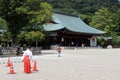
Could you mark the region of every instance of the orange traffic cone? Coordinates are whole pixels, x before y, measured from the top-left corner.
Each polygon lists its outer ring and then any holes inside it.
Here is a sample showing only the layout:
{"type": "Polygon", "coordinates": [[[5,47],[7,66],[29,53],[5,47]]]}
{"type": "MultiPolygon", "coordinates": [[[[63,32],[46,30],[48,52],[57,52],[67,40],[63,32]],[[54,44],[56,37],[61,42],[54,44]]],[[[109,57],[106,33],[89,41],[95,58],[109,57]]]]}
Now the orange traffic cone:
{"type": "Polygon", "coordinates": [[[10,69],[8,74],[15,74],[13,67],[13,64],[11,63],[10,69]]]}
{"type": "Polygon", "coordinates": [[[11,66],[11,62],[9,57],[8,56],[8,61],[6,67],[10,67],[11,66]]]}
{"type": "Polygon", "coordinates": [[[37,69],[36,61],[35,59],[33,69],[31,70],[35,71],[39,71],[37,69]]]}

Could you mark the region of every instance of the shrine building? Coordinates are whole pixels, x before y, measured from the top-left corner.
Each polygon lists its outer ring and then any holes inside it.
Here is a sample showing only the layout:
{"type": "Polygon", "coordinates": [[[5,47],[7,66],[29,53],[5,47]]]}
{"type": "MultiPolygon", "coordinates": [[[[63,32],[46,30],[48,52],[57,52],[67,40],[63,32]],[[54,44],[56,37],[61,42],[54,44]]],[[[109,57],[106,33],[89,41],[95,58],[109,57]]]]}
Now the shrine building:
{"type": "Polygon", "coordinates": [[[82,46],[96,47],[97,45],[97,40],[96,36],[99,36],[105,34],[105,32],[94,28],[88,25],[80,19],[80,17],[67,14],[59,13],[54,13],[53,16],[53,22],[45,24],[44,27],[45,30],[50,32],[50,39],[51,45],[56,45],[58,44],[62,46],[69,46],[84,47],[82,46]]]}

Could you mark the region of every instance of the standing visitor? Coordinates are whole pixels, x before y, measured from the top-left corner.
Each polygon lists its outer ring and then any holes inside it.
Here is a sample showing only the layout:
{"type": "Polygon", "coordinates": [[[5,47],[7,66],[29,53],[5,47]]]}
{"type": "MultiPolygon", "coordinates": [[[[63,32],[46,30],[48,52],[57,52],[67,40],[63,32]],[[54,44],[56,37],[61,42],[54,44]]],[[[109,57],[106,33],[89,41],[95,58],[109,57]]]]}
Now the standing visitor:
{"type": "Polygon", "coordinates": [[[2,58],[2,48],[0,44],[0,55],[2,58]]]}
{"type": "Polygon", "coordinates": [[[59,45],[57,49],[58,53],[58,57],[61,57],[61,47],[59,45]]]}
{"type": "Polygon", "coordinates": [[[20,47],[17,47],[16,51],[16,55],[19,56],[20,54],[20,47]]]}
{"type": "Polygon", "coordinates": [[[30,62],[32,59],[33,54],[32,53],[30,50],[30,47],[27,47],[26,51],[24,51],[22,58],[23,63],[24,61],[24,73],[28,73],[26,74],[31,73],[31,66],[30,62]]]}

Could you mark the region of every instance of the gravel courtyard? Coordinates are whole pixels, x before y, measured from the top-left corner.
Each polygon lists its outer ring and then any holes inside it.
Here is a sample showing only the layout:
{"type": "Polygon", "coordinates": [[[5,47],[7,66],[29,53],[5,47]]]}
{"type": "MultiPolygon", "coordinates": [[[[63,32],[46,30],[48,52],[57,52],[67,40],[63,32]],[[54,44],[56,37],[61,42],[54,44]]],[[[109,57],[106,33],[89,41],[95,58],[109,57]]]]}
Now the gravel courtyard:
{"type": "Polygon", "coordinates": [[[10,69],[9,67],[6,67],[7,58],[0,58],[0,80],[120,80],[120,48],[116,49],[83,49],[67,50],[63,50],[62,53],[62,57],[57,57],[57,53],[56,50],[48,50],[42,51],[42,55],[34,56],[32,61],[31,64],[33,67],[34,61],[35,59],[37,63],[37,69],[40,70],[36,72],[32,72],[31,74],[24,74],[23,69],[23,64],[21,61],[20,57],[10,57],[11,61],[13,62],[14,70],[16,74],[8,74],[8,73],[10,69]]]}

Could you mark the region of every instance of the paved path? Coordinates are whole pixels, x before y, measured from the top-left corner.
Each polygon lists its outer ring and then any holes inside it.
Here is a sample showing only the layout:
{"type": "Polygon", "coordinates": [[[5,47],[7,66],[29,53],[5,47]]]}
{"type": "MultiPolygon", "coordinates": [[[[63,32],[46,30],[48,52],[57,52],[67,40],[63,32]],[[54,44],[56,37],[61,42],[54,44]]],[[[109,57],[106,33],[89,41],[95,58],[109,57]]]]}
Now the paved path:
{"type": "MultiPolygon", "coordinates": [[[[80,49],[78,50],[63,50],[62,53],[62,57],[57,57],[56,51],[52,50],[44,51],[42,51],[43,55],[34,56],[33,59],[33,61],[36,60],[37,64],[37,67],[39,71],[35,72],[33,72],[30,74],[24,74],[23,71],[23,64],[20,59],[20,57],[10,57],[13,62],[14,67],[14,71],[17,73],[12,75],[10,74],[6,74],[8,73],[10,68],[8,67],[4,67],[6,66],[7,58],[0,58],[0,80],[120,80],[120,49],[80,49]],[[50,54],[45,54],[47,53],[52,53],[50,54]]],[[[33,63],[32,61],[31,64],[33,66],[34,61],[33,63]]]]}

